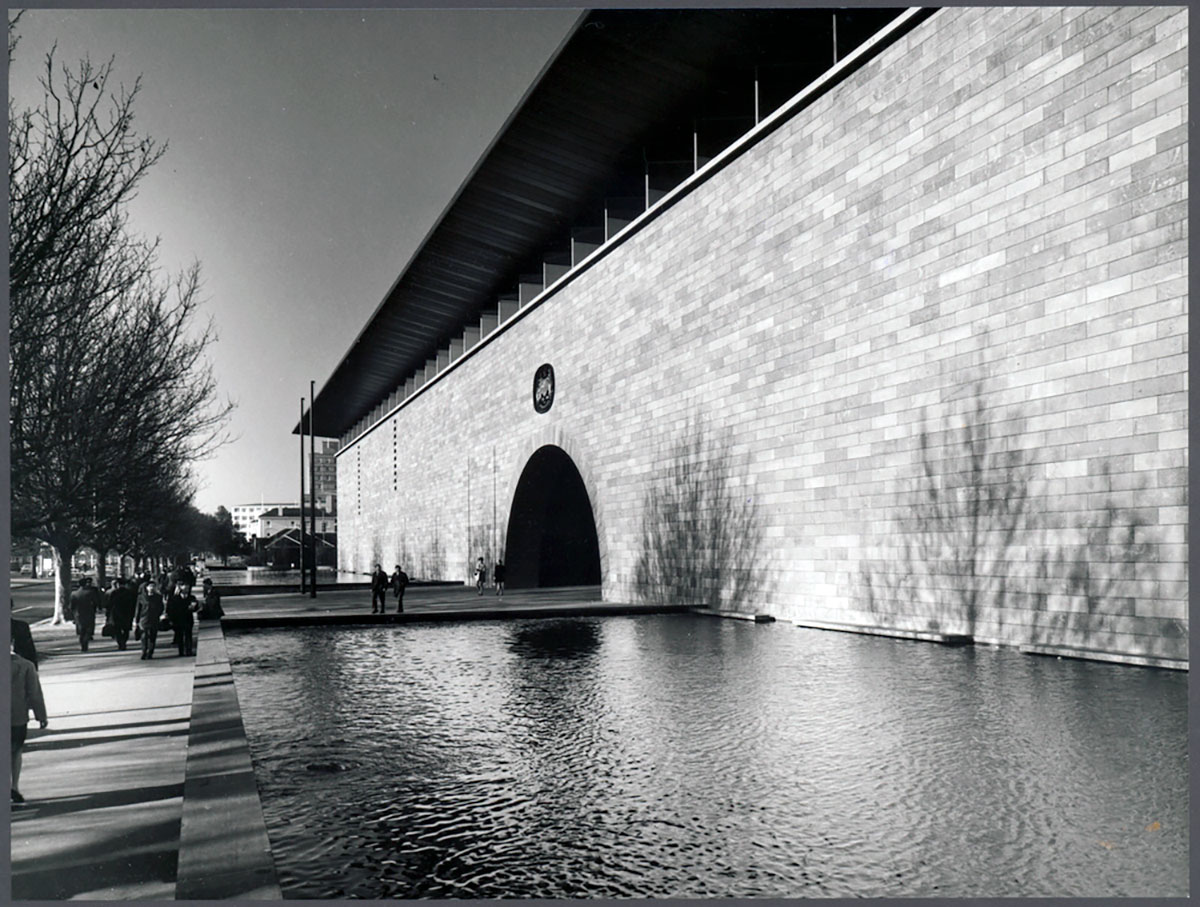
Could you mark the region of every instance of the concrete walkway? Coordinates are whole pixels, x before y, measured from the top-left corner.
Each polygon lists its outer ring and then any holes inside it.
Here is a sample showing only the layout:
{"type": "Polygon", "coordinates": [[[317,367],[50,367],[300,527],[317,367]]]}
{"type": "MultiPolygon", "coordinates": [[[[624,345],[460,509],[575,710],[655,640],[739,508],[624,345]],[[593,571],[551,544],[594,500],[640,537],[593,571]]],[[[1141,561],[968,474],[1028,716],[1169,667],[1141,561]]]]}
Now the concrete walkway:
{"type": "MultiPolygon", "coordinates": [[[[36,626],[33,631],[40,658],[40,677],[48,709],[49,727],[41,731],[32,721],[24,753],[21,787],[27,803],[12,810],[11,835],[12,898],[16,900],[101,899],[173,899],[175,891],[187,745],[192,702],[194,661],[162,645],[152,661],[142,661],[132,640],[124,653],[110,639],[98,636],[87,653],[80,653],[71,625],[63,627],[36,626]]],[[[159,642],[169,642],[172,634],[164,632],[159,642]]]]}

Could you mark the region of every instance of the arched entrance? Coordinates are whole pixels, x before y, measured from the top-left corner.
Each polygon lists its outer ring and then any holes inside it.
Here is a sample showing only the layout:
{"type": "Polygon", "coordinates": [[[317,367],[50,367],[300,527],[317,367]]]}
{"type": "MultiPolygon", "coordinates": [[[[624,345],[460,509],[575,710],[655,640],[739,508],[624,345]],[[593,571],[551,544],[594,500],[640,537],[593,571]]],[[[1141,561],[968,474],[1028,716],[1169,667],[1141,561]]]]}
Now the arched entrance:
{"type": "Polygon", "coordinates": [[[511,506],[506,541],[507,584],[513,588],[584,585],[598,585],[601,581],[600,555],[595,520],[584,482],[576,466],[563,449],[554,445],[544,445],[531,456],[519,479],[511,506]]]}

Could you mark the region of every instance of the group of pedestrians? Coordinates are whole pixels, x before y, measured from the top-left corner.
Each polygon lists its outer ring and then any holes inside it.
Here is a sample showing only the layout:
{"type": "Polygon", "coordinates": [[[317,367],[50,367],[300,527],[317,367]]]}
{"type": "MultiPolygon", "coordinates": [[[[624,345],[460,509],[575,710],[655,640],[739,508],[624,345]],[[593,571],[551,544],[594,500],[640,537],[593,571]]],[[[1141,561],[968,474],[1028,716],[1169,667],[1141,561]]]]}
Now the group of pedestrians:
{"type": "MultiPolygon", "coordinates": [[[[493,579],[497,597],[503,597],[506,572],[504,562],[497,560],[493,569],[493,579]]],[[[478,595],[482,596],[487,578],[487,571],[484,559],[481,555],[476,562],[475,577],[478,595]]]]}
{"type": "Polygon", "coordinates": [[[371,613],[386,613],[386,592],[390,589],[395,595],[397,602],[397,613],[402,613],[404,592],[410,581],[408,576],[398,563],[390,577],[382,568],[381,564],[376,564],[371,576],[372,606],[371,613]]]}
{"type": "MultiPolygon", "coordinates": [[[[119,650],[126,651],[130,634],[141,643],[141,659],[153,658],[160,629],[173,629],[179,656],[194,655],[194,617],[213,620],[223,616],[219,593],[208,578],[204,579],[199,600],[192,592],[197,577],[189,567],[180,567],[156,577],[147,572],[128,580],[117,578],[105,594],[96,588],[91,577],[83,577],[69,600],[67,617],[74,622],[81,651],[86,653],[94,637],[98,612],[106,614],[101,634],[111,637],[119,650]]],[[[38,656],[28,624],[11,616],[11,802],[16,806],[25,802],[19,788],[23,749],[31,710],[43,730],[48,724],[47,708],[38,675],[38,656]]]]}
{"type": "MultiPolygon", "coordinates": [[[[402,613],[404,592],[410,581],[409,577],[397,563],[390,577],[383,569],[377,562],[371,575],[372,604],[371,613],[386,614],[386,595],[389,589],[394,593],[397,601],[397,613],[402,613]]],[[[493,570],[493,578],[498,598],[503,596],[505,580],[505,566],[502,561],[496,561],[493,570]]],[[[483,557],[479,557],[475,569],[475,577],[479,595],[482,595],[487,579],[487,568],[483,557]]]]}
{"type": "Polygon", "coordinates": [[[86,653],[95,634],[97,612],[103,609],[106,614],[103,635],[112,637],[120,651],[126,650],[130,634],[141,643],[141,659],[153,659],[160,629],[170,629],[175,634],[171,644],[177,648],[179,656],[194,655],[194,617],[213,619],[223,616],[219,594],[208,577],[204,579],[199,599],[192,593],[197,578],[191,568],[184,566],[156,577],[147,571],[129,580],[117,578],[108,592],[102,595],[89,577],[82,577],[79,588],[70,596],[68,617],[74,621],[81,651],[86,653]]]}

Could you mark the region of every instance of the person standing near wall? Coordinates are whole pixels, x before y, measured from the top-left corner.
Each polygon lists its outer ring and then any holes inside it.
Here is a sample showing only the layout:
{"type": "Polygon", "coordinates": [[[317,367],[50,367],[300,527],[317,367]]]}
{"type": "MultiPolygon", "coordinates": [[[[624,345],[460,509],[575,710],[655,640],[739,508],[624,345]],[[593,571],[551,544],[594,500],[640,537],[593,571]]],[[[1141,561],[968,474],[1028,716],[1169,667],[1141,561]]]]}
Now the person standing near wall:
{"type": "Polygon", "coordinates": [[[386,593],[389,583],[388,575],[382,570],[381,564],[376,563],[371,581],[372,601],[372,608],[371,613],[376,613],[376,606],[378,601],[378,613],[386,613],[386,593]]]}
{"type": "Polygon", "coordinates": [[[14,805],[24,803],[24,798],[19,789],[19,780],[22,762],[22,751],[26,739],[29,714],[31,709],[43,730],[48,726],[48,716],[36,667],[28,660],[17,654],[16,649],[11,647],[11,726],[11,800],[14,805]]]}
{"type": "Polygon", "coordinates": [[[497,597],[503,597],[505,578],[506,573],[504,563],[498,559],[494,566],[494,581],[496,588],[496,593],[497,597]]]}
{"type": "Polygon", "coordinates": [[[391,578],[392,588],[397,599],[397,613],[403,612],[403,600],[404,592],[409,581],[408,575],[402,570],[401,566],[397,564],[391,578]]]}
{"type": "Polygon", "coordinates": [[[475,576],[478,595],[482,596],[484,587],[486,583],[486,576],[487,572],[485,562],[482,556],[478,558],[475,569],[475,576]]]}

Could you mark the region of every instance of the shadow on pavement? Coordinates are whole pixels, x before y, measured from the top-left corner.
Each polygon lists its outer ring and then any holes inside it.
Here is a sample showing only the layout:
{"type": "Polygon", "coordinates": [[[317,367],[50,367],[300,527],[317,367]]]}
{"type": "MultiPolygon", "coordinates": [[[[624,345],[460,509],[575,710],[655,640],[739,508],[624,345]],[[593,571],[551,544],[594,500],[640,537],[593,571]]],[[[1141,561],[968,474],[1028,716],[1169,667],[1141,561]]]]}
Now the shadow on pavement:
{"type": "Polygon", "coordinates": [[[140,883],[157,882],[174,888],[178,861],[179,817],[171,820],[131,827],[127,824],[113,824],[110,834],[93,836],[87,843],[72,847],[69,853],[40,855],[34,860],[14,861],[12,867],[12,900],[61,900],[84,894],[103,893],[106,889],[123,888],[140,883]],[[29,863],[35,863],[38,868],[27,868],[29,863]]]}
{"type": "Polygon", "coordinates": [[[27,821],[86,810],[127,806],[183,797],[184,783],[176,783],[130,789],[37,799],[14,811],[12,818],[14,825],[27,821]]]}
{"type": "MultiPolygon", "coordinates": [[[[25,753],[69,749],[124,741],[145,740],[152,738],[187,737],[189,728],[186,725],[170,730],[129,734],[104,734],[86,737],[77,737],[70,739],[56,739],[50,734],[36,738],[30,738],[25,747],[25,753]]],[[[96,728],[74,728],[62,732],[64,735],[97,730],[96,728]]]]}

